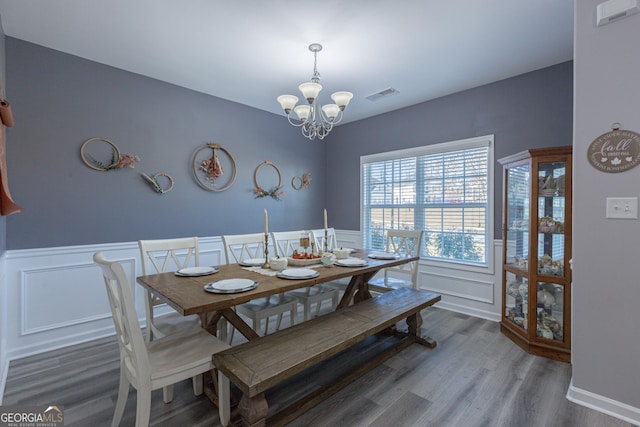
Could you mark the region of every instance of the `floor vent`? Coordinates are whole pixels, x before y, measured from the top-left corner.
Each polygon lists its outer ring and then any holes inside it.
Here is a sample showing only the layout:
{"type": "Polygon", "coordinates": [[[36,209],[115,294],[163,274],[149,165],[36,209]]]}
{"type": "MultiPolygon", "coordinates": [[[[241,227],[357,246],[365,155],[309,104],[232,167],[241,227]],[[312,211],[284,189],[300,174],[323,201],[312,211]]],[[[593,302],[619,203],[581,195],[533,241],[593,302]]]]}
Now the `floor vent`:
{"type": "Polygon", "coordinates": [[[391,87],[390,87],[380,91],[367,96],[365,98],[371,101],[376,101],[382,98],[391,96],[399,93],[399,91],[391,87]]]}

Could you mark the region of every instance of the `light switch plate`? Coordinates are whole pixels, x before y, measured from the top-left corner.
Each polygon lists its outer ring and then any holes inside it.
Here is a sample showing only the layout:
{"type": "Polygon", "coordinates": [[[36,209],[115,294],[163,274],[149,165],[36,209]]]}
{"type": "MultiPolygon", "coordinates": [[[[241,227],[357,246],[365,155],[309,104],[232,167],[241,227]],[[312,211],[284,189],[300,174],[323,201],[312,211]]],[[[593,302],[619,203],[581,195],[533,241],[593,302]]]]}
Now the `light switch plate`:
{"type": "Polygon", "coordinates": [[[613,219],[638,219],[638,197],[608,197],[606,200],[606,218],[613,219]]]}
{"type": "Polygon", "coordinates": [[[635,14],[640,12],[640,0],[609,0],[597,5],[596,11],[596,25],[601,26],[622,18],[635,14]]]}

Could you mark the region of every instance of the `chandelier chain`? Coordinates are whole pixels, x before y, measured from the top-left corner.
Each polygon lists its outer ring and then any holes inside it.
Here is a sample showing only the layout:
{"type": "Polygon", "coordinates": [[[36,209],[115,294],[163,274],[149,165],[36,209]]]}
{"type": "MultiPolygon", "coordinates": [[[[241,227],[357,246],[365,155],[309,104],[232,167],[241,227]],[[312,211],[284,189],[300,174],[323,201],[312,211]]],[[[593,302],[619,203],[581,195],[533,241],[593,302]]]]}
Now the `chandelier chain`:
{"type": "Polygon", "coordinates": [[[311,80],[315,83],[319,83],[320,78],[320,74],[319,73],[317,70],[317,51],[314,51],[314,70],[313,75],[311,80]]]}

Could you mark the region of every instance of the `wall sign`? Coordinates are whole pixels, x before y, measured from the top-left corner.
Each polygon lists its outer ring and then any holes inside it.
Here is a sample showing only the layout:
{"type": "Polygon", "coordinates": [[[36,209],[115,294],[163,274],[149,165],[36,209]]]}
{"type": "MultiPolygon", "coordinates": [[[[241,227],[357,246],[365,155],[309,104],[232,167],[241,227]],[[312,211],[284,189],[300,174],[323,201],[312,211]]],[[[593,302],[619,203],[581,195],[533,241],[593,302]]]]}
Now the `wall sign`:
{"type": "Polygon", "coordinates": [[[603,172],[612,173],[622,172],[630,169],[636,166],[640,161],[640,134],[632,131],[620,129],[620,123],[614,123],[612,126],[612,131],[601,135],[594,140],[588,148],[588,160],[593,167],[603,172]]]}

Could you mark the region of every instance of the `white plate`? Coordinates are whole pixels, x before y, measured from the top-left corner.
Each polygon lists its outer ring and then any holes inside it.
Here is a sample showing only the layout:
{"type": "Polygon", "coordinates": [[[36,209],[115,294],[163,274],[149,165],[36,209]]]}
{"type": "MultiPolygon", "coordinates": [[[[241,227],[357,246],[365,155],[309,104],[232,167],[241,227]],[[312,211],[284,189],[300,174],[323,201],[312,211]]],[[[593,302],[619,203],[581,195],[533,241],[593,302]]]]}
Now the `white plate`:
{"type": "Polygon", "coordinates": [[[257,287],[258,283],[254,281],[249,279],[239,278],[233,279],[226,279],[215,282],[211,282],[204,286],[204,290],[208,292],[215,293],[233,293],[244,292],[253,289],[257,287]]]}
{"type": "Polygon", "coordinates": [[[208,275],[216,273],[219,271],[217,268],[208,266],[204,266],[200,267],[190,267],[181,269],[175,272],[175,275],[182,276],[191,277],[208,275]]]}
{"type": "Polygon", "coordinates": [[[288,279],[307,279],[319,276],[319,272],[315,270],[306,268],[295,268],[293,269],[286,269],[281,272],[277,274],[278,277],[288,279]]]}
{"type": "Polygon", "coordinates": [[[261,266],[265,263],[265,259],[263,258],[251,258],[249,259],[245,259],[241,260],[239,264],[243,266],[261,266]]]}
{"type": "Polygon", "coordinates": [[[344,259],[336,260],[335,265],[349,267],[356,267],[363,266],[367,265],[367,261],[362,259],[356,258],[346,258],[344,259]]]}
{"type": "Polygon", "coordinates": [[[400,257],[396,254],[392,253],[380,252],[378,252],[374,253],[368,254],[369,258],[375,259],[386,260],[390,260],[399,258],[400,257]]]}
{"type": "Polygon", "coordinates": [[[357,249],[349,248],[342,247],[340,248],[335,248],[330,251],[333,252],[337,249],[341,249],[344,250],[349,251],[349,253],[355,252],[356,250],[357,249]]]}

